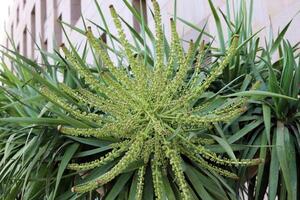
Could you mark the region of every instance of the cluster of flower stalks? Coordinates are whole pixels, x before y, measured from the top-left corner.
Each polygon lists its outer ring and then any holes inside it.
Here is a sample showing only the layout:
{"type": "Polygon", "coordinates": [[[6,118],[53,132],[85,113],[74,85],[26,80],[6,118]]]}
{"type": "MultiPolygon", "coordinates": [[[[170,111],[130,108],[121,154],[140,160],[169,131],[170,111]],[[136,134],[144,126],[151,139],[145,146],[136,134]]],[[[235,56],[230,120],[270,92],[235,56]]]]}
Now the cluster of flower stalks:
{"type": "Polygon", "coordinates": [[[74,170],[90,170],[104,165],[115,160],[119,160],[110,170],[96,179],[73,187],[72,192],[82,193],[94,190],[113,180],[125,170],[132,163],[142,160],[144,164],[138,168],[138,181],[135,200],[143,199],[144,176],[147,168],[151,168],[154,191],[157,199],[162,199],[162,176],[166,176],[171,170],[183,200],[192,199],[190,190],[184,174],[183,164],[183,158],[197,164],[206,170],[236,179],[237,175],[221,166],[246,166],[259,164],[260,160],[235,160],[222,157],[208,149],[206,145],[213,143],[213,140],[197,135],[191,138],[189,133],[210,128],[213,123],[230,121],[245,110],[246,99],[242,98],[235,99],[231,103],[208,112],[203,110],[211,103],[209,101],[202,105],[194,104],[197,100],[217,78],[235,55],[237,50],[238,36],[232,38],[231,45],[224,56],[200,84],[199,77],[203,61],[204,53],[200,46],[195,46],[191,40],[188,52],[184,51],[177,33],[175,22],[171,19],[171,34],[170,53],[167,60],[164,51],[164,41],[159,4],[153,0],[155,25],[156,31],[154,65],[144,64],[144,58],[136,54],[126,37],[119,18],[113,6],[110,7],[111,14],[118,32],[119,38],[124,54],[130,67],[116,67],[110,58],[102,41],[94,36],[90,28],[86,33],[87,40],[94,51],[104,63],[98,79],[74,53],[62,45],[62,49],[68,61],[86,81],[90,88],[72,89],[64,84],[60,85],[61,90],[67,94],[70,98],[63,98],[56,94],[46,87],[41,88],[40,92],[75,118],[93,123],[96,127],[88,128],[76,128],[68,126],[59,126],[60,133],[74,136],[85,137],[93,137],[101,139],[112,138],[116,141],[112,146],[112,150],[102,157],[91,162],[69,164],[68,168],[74,170]],[[84,112],[79,108],[74,108],[70,100],[77,101],[88,107],[93,108],[93,112],[84,112]]]}

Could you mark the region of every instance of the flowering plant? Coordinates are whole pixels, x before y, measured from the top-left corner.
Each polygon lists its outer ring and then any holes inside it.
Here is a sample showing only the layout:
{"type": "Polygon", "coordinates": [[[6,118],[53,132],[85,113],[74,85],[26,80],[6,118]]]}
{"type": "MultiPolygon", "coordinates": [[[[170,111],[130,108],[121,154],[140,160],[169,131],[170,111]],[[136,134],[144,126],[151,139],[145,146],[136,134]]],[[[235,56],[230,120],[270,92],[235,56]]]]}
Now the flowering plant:
{"type": "Polygon", "coordinates": [[[76,101],[81,105],[89,107],[90,112],[85,112],[46,87],[42,87],[40,92],[55,104],[61,107],[73,117],[93,125],[87,128],[83,127],[59,126],[59,131],[64,134],[79,137],[93,137],[103,140],[110,138],[114,141],[111,145],[112,149],[103,156],[90,162],[68,164],[69,169],[80,171],[90,170],[104,165],[113,161],[118,160],[108,171],[97,178],[73,187],[72,192],[82,193],[94,190],[113,180],[121,174],[132,164],[141,160],[142,164],[137,168],[136,199],[142,199],[146,170],[151,171],[154,190],[157,199],[163,199],[163,177],[173,176],[182,199],[192,199],[192,193],[185,177],[184,167],[185,163],[192,163],[211,172],[235,179],[239,177],[234,173],[220,166],[242,165],[246,166],[259,164],[261,159],[243,160],[229,159],[218,155],[205,146],[215,142],[212,138],[208,138],[203,132],[208,131],[213,123],[229,121],[240,114],[245,110],[247,100],[244,98],[226,99],[217,107],[213,105],[215,98],[207,98],[202,103],[199,99],[222,72],[224,68],[230,64],[236,53],[239,39],[237,35],[232,38],[231,45],[226,54],[204,79],[200,74],[205,54],[202,45],[195,45],[193,41],[190,42],[188,51],[185,53],[176,30],[176,24],[171,18],[171,37],[170,54],[167,60],[164,51],[164,41],[159,4],[153,0],[155,26],[156,30],[155,41],[155,55],[154,64],[143,63],[143,56],[135,53],[126,37],[119,18],[114,7],[110,6],[111,15],[119,34],[119,40],[130,68],[124,66],[116,67],[105,49],[105,45],[101,39],[97,39],[89,27],[86,33],[87,40],[94,51],[101,59],[102,63],[99,80],[78,57],[63,45],[61,46],[67,60],[84,79],[89,88],[73,89],[61,83],[59,87],[72,101],[76,101]]]}

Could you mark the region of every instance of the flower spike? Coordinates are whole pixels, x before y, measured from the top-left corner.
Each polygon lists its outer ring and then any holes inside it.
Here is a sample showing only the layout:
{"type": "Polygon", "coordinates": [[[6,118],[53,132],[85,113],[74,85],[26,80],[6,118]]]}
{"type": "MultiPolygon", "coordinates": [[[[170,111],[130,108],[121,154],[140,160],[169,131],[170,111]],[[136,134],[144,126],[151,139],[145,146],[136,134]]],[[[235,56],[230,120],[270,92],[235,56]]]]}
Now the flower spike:
{"type": "Polygon", "coordinates": [[[60,133],[75,137],[92,137],[102,140],[106,140],[112,143],[95,160],[82,162],[75,161],[68,165],[68,169],[78,171],[87,171],[106,165],[111,167],[104,173],[92,180],[73,186],[72,191],[78,193],[84,193],[94,190],[115,180],[120,174],[125,173],[133,164],[142,163],[135,169],[136,193],[134,198],[140,200],[144,198],[145,176],[152,175],[152,183],[156,199],[161,199],[165,197],[164,181],[174,177],[174,189],[179,192],[183,200],[193,200],[190,182],[186,180],[185,171],[185,166],[192,165],[202,170],[234,179],[238,179],[237,175],[230,170],[229,166],[246,166],[257,165],[263,161],[259,159],[242,159],[238,160],[230,159],[212,151],[208,146],[216,142],[205,134],[212,129],[214,123],[225,123],[233,119],[245,111],[247,98],[225,98],[219,99],[217,95],[210,99],[203,97],[199,98],[218,77],[236,55],[238,46],[238,35],[233,36],[231,45],[215,67],[210,68],[207,78],[199,78],[206,53],[203,43],[197,47],[192,40],[186,53],[176,29],[176,25],[173,19],[170,20],[171,26],[171,42],[169,54],[165,53],[165,39],[162,27],[160,9],[157,0],[152,0],[154,10],[155,36],[155,57],[145,64],[142,56],[127,39],[120,19],[114,7],[110,6],[111,15],[118,33],[118,39],[121,49],[117,54],[123,62],[117,67],[108,54],[108,45],[104,44],[102,40],[95,37],[90,27],[87,28],[86,37],[92,50],[101,60],[103,65],[98,66],[99,72],[93,72],[74,50],[70,51],[64,45],[60,46],[66,57],[66,61],[73,67],[84,80],[83,88],[73,89],[64,84],[59,84],[59,88],[65,95],[61,95],[46,87],[40,88],[40,93],[55,105],[81,123],[64,125],[58,127],[60,133]],[[215,99],[223,101],[222,105],[215,107],[215,99]]]}

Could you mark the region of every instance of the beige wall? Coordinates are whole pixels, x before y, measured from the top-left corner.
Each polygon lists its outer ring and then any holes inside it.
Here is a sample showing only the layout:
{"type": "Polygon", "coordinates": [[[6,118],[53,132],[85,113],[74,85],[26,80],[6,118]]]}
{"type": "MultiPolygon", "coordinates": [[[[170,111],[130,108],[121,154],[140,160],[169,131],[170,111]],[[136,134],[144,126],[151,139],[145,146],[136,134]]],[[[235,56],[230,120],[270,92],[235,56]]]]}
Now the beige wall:
{"type": "MultiPolygon", "coordinates": [[[[47,40],[47,50],[51,51],[55,46],[55,40],[58,40],[58,35],[62,35],[63,40],[65,40],[64,34],[58,33],[61,32],[59,25],[57,21],[58,17],[62,15],[62,20],[71,23],[71,4],[76,1],[74,0],[11,0],[13,1],[9,9],[10,13],[9,17],[6,23],[6,29],[7,31],[13,39],[16,47],[20,46],[20,51],[23,55],[25,52],[25,46],[26,48],[27,56],[35,59],[38,57],[36,49],[37,47],[33,45],[33,35],[35,35],[35,41],[41,48],[46,48],[45,43],[47,40]],[[42,9],[42,3],[45,3],[46,13],[42,9]],[[24,30],[27,30],[26,38],[24,38],[24,30]],[[43,19],[42,15],[45,15],[45,22],[43,19]],[[32,15],[34,9],[35,11],[35,16],[32,15]],[[18,16],[17,10],[19,10],[19,17],[18,16]],[[35,26],[35,30],[31,29],[35,26]],[[25,45],[24,41],[28,41],[25,45]],[[18,17],[20,22],[17,22],[18,17]]],[[[9,48],[12,48],[12,45],[9,45],[9,48]]],[[[6,40],[4,44],[7,44],[6,40]]]]}
{"type": "MultiPolygon", "coordinates": [[[[41,47],[46,40],[48,41],[48,50],[51,52],[54,46],[53,39],[58,37],[60,31],[57,27],[57,21],[58,16],[62,15],[62,20],[70,24],[72,19],[71,10],[71,6],[76,0],[27,0],[25,5],[22,3],[26,0],[11,0],[12,4],[10,8],[10,15],[6,25],[6,30],[11,34],[11,25],[13,24],[14,39],[16,46],[19,45],[22,53],[24,49],[24,41],[23,32],[26,26],[28,28],[26,49],[28,57],[37,58],[36,51],[34,55],[31,55],[33,44],[30,35],[32,25],[31,12],[35,6],[35,33],[37,42],[41,47]],[[42,23],[41,14],[41,1],[45,1],[47,10],[47,17],[45,23],[42,23]],[[17,22],[17,8],[19,8],[20,15],[18,25],[17,22]]],[[[296,0],[254,0],[254,28],[257,30],[262,27],[268,27],[260,34],[267,37],[269,30],[270,18],[275,33],[281,28],[293,17],[294,21],[286,36],[294,43],[300,40],[300,31],[297,25],[300,21],[300,15],[294,16],[300,9],[300,1],[296,0]]],[[[202,27],[207,19],[209,19],[207,30],[215,36],[216,30],[207,0],[177,0],[177,15],[182,18],[202,27]]],[[[131,15],[125,7],[121,0],[98,0],[102,10],[107,20],[112,32],[116,32],[110,17],[108,7],[111,3],[116,7],[118,14],[122,16],[127,22],[132,23],[133,20],[131,15]]],[[[103,25],[98,14],[93,0],[81,0],[81,9],[85,18],[95,21],[98,24],[103,25]]],[[[166,32],[169,33],[169,18],[172,17],[174,8],[173,0],[158,0],[162,11],[162,18],[164,22],[166,32]]],[[[198,34],[185,25],[178,23],[178,32],[187,40],[195,38],[198,34]]],[[[81,44],[84,40],[79,34],[72,32],[67,28],[68,35],[74,43],[81,44]]],[[[224,10],[225,0],[212,0],[216,6],[224,10]]],[[[148,23],[153,28],[153,20],[149,17],[152,15],[148,13],[148,23]]],[[[79,20],[76,26],[83,27],[82,22],[79,20]]],[[[151,8],[150,0],[147,0],[147,5],[151,8]]],[[[67,39],[63,36],[62,40],[64,43],[67,39]]],[[[233,0],[234,4],[240,0],[233,0]]]]}

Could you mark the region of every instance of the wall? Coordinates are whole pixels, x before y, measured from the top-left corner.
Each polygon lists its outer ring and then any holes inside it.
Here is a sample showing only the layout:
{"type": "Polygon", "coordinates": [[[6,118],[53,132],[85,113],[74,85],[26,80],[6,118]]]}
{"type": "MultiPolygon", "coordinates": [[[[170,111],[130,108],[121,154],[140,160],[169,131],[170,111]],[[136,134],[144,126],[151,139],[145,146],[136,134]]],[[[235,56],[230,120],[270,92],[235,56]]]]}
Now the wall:
{"type": "MultiPolygon", "coordinates": [[[[61,16],[63,21],[70,23],[76,26],[83,27],[81,20],[74,22],[74,12],[79,12],[78,9],[81,9],[85,19],[89,19],[100,25],[103,25],[93,0],[12,0],[12,4],[10,8],[10,15],[6,25],[6,30],[11,34],[11,25],[13,24],[14,41],[16,46],[19,46],[20,52],[24,54],[26,49],[28,57],[39,59],[34,45],[32,45],[33,41],[30,35],[35,35],[37,44],[45,50],[51,51],[59,43],[66,42],[66,38],[63,34],[61,40],[59,36],[62,30],[57,22],[58,17],[61,16]],[[26,27],[28,30],[27,34],[27,39],[24,38],[24,31],[26,27]],[[33,8],[35,8],[35,20],[31,15],[33,8]],[[17,11],[19,9],[19,21],[17,24],[17,11]],[[43,10],[42,2],[46,4],[46,9],[43,10]],[[46,15],[45,22],[42,21],[46,10],[46,15]],[[71,8],[73,2],[73,12],[71,8]],[[30,30],[34,27],[36,30],[30,30]],[[35,21],[35,26],[32,25],[35,21]]],[[[266,37],[269,33],[270,18],[275,33],[287,23],[293,16],[294,21],[290,29],[286,34],[293,44],[300,40],[300,29],[296,26],[300,21],[300,15],[295,16],[300,7],[300,2],[296,0],[254,0],[254,29],[257,30],[262,27],[268,27],[260,34],[266,37]]],[[[200,27],[204,25],[207,19],[209,20],[207,31],[216,36],[216,27],[213,21],[207,0],[177,0],[177,15],[182,18],[200,27]]],[[[125,20],[131,24],[133,23],[133,18],[120,0],[98,0],[99,3],[112,33],[117,33],[113,25],[108,8],[110,4],[113,4],[118,12],[125,20]]],[[[169,34],[169,18],[173,16],[174,5],[173,0],[157,0],[161,6],[165,32],[169,34]]],[[[178,31],[185,40],[195,39],[199,33],[180,23],[178,25],[178,31]]],[[[80,34],[73,32],[66,28],[67,33],[73,42],[79,45],[83,45],[84,39],[80,34]]],[[[213,0],[216,6],[224,10],[225,0],[213,0]]],[[[153,28],[153,22],[148,11],[148,24],[153,28]]],[[[150,0],[147,0],[147,7],[152,8],[150,0]]],[[[239,1],[234,0],[235,4],[239,1]]]]}

